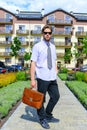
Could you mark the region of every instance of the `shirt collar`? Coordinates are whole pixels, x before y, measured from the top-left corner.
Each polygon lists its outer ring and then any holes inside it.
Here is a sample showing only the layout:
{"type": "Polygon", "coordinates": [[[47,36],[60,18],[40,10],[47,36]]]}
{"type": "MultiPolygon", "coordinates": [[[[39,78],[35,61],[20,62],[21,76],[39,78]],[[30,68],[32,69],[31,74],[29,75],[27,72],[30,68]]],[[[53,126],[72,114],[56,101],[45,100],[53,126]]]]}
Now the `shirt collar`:
{"type": "Polygon", "coordinates": [[[43,39],[44,43],[48,46],[50,46],[50,40],[49,42],[43,39]]]}

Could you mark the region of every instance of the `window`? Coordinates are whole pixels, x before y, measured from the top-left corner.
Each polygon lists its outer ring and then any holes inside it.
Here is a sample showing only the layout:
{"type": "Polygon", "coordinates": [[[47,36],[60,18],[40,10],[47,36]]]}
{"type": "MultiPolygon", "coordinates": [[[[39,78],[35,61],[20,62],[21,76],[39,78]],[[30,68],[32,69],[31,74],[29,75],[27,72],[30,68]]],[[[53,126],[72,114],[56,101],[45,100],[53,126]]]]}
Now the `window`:
{"type": "Polygon", "coordinates": [[[23,56],[25,51],[25,48],[21,48],[18,53],[20,55],[18,56],[23,56]]]}
{"type": "Polygon", "coordinates": [[[21,48],[19,51],[19,52],[24,53],[25,52],[25,48],[21,48]]]}
{"type": "Polygon", "coordinates": [[[24,31],[25,29],[25,25],[19,25],[19,29],[20,31],[24,31]]]}
{"type": "Polygon", "coordinates": [[[65,37],[65,44],[70,43],[71,43],[71,38],[67,37],[65,37]]]}
{"type": "Polygon", "coordinates": [[[34,30],[41,31],[41,25],[35,25],[34,28],[34,30]]]}
{"type": "Polygon", "coordinates": [[[35,36],[34,39],[34,44],[41,41],[41,37],[39,36],[35,36]]]}
{"type": "Polygon", "coordinates": [[[55,27],[53,25],[52,27],[52,31],[54,34],[55,30],[55,27]]]}
{"type": "Polygon", "coordinates": [[[12,19],[12,15],[8,13],[6,13],[6,19],[12,19]]]}
{"type": "Polygon", "coordinates": [[[11,52],[11,51],[10,47],[6,47],[5,50],[5,52],[11,52]]]}
{"type": "Polygon", "coordinates": [[[54,36],[53,38],[52,36],[50,41],[54,44],[54,36]]]}
{"type": "Polygon", "coordinates": [[[10,44],[8,43],[12,41],[12,37],[10,36],[6,36],[5,38],[6,44],[10,44]]]}
{"type": "Polygon", "coordinates": [[[65,15],[65,21],[69,22],[68,21],[70,22],[72,19],[69,15],[65,15]]]}
{"type": "Polygon", "coordinates": [[[65,33],[70,33],[71,31],[71,27],[70,26],[66,26],[64,27],[65,33]]]}
{"type": "Polygon", "coordinates": [[[47,18],[48,21],[54,22],[55,19],[53,13],[51,16],[50,14],[47,18]]]}
{"type": "Polygon", "coordinates": [[[11,58],[5,58],[5,63],[8,64],[6,63],[11,63],[11,58]]]}
{"type": "Polygon", "coordinates": [[[84,27],[78,27],[78,31],[80,32],[84,32],[84,27]]]}
{"type": "Polygon", "coordinates": [[[21,41],[19,42],[24,42],[25,41],[25,37],[24,36],[20,36],[17,38],[21,41]]]}
{"type": "Polygon", "coordinates": [[[6,25],[5,28],[6,28],[6,32],[12,31],[12,25],[6,25]]]}

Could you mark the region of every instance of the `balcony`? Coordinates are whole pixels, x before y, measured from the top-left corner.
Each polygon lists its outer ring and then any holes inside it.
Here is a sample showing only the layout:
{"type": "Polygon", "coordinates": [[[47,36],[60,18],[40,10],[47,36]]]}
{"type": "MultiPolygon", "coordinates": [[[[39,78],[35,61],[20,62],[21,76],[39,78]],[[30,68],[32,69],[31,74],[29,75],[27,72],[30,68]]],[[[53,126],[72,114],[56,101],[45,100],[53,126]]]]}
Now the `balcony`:
{"type": "Polygon", "coordinates": [[[87,32],[77,31],[76,34],[77,37],[83,37],[87,36],[87,32]]]}
{"type": "Polygon", "coordinates": [[[19,50],[18,55],[19,57],[23,57],[25,53],[20,51],[19,50]]]}
{"type": "Polygon", "coordinates": [[[41,30],[31,30],[31,35],[41,35],[42,31],[41,33],[41,30]]]}
{"type": "Polygon", "coordinates": [[[72,44],[73,43],[67,42],[68,43],[64,42],[55,42],[55,46],[59,48],[71,48],[72,44]]]}
{"type": "Polygon", "coordinates": [[[12,42],[13,41],[0,41],[0,46],[10,46],[12,42]]]}
{"type": "Polygon", "coordinates": [[[64,53],[57,53],[57,58],[63,58],[64,57],[64,53]]]}
{"type": "Polygon", "coordinates": [[[13,20],[12,19],[0,18],[0,24],[9,24],[9,25],[13,23],[13,20]]]}
{"type": "Polygon", "coordinates": [[[72,35],[71,32],[72,31],[54,31],[53,34],[53,36],[57,36],[70,37],[72,35]]]}
{"type": "Polygon", "coordinates": [[[61,26],[59,25],[63,26],[61,25],[66,26],[72,26],[73,23],[72,20],[65,20],[59,19],[61,20],[56,19],[54,20],[47,20],[47,24],[52,25],[57,25],[61,26]]]}
{"type": "Polygon", "coordinates": [[[29,45],[29,41],[21,41],[21,45],[24,46],[28,46],[29,45]]]}
{"type": "Polygon", "coordinates": [[[10,52],[0,52],[0,57],[11,57],[10,52]]]}
{"type": "Polygon", "coordinates": [[[0,35],[8,35],[8,36],[13,34],[13,31],[11,30],[6,30],[2,29],[4,30],[0,29],[0,35]]]}
{"type": "Polygon", "coordinates": [[[81,42],[77,42],[79,43],[76,43],[77,48],[82,48],[83,44],[81,42]]]}
{"type": "Polygon", "coordinates": [[[25,36],[29,35],[29,31],[27,30],[16,30],[16,34],[20,36],[25,36]]]}

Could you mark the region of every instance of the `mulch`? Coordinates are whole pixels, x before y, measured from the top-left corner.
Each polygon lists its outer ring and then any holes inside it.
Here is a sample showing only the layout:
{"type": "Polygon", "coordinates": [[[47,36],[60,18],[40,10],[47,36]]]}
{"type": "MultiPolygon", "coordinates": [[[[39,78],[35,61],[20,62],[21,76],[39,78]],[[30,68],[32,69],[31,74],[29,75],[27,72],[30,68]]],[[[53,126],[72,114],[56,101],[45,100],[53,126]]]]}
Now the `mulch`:
{"type": "Polygon", "coordinates": [[[21,100],[19,101],[14,105],[16,106],[13,106],[11,110],[9,112],[7,116],[2,119],[0,119],[0,129],[4,124],[14,112],[20,104],[21,102],[21,100]]]}

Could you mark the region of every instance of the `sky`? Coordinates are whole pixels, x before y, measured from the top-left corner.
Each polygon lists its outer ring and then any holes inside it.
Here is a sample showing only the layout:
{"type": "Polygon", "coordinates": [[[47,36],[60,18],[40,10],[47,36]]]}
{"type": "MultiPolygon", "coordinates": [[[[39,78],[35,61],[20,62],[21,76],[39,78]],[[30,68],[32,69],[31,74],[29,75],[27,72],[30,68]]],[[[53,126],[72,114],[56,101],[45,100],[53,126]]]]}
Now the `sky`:
{"type": "Polygon", "coordinates": [[[87,0],[0,0],[0,7],[4,8],[4,9],[8,10],[13,13],[16,13],[16,10],[23,11],[37,11],[41,12],[41,9],[44,8],[44,12],[45,14],[50,13],[50,12],[60,8],[68,12],[74,11],[72,12],[77,13],[87,13],[87,0]]]}

